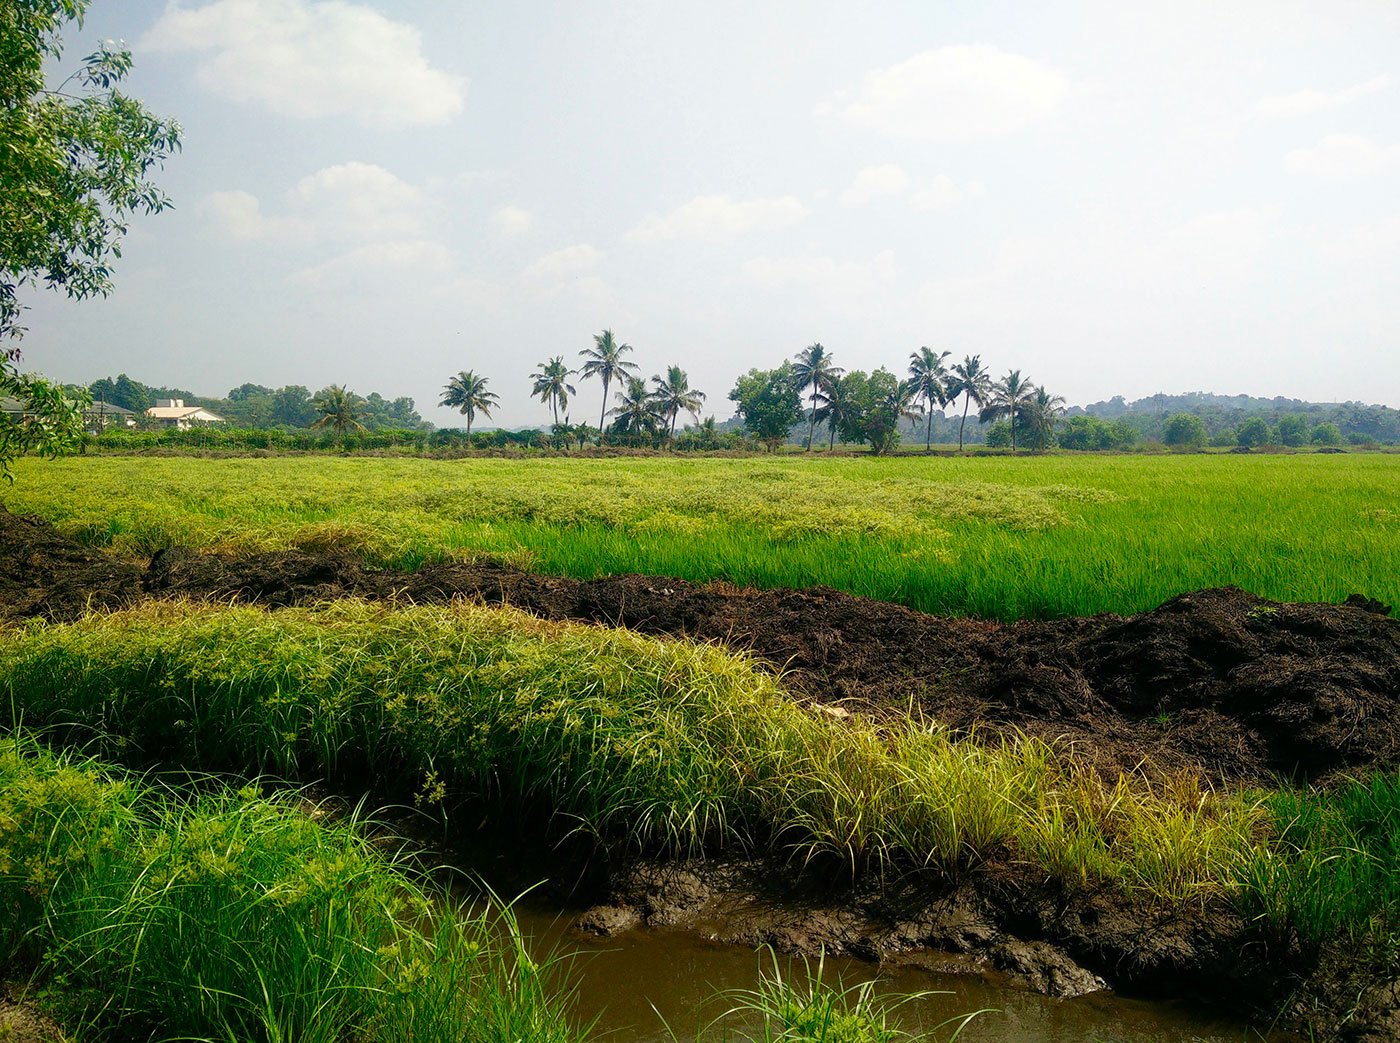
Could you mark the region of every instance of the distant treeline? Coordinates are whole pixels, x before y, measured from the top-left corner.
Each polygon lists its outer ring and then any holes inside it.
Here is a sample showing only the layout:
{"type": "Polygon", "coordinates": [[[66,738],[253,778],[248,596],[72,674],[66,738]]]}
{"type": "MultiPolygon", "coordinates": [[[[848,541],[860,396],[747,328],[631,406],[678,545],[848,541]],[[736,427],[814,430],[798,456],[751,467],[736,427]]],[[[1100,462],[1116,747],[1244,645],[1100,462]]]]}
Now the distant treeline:
{"type": "MultiPolygon", "coordinates": [[[[89,387],[92,397],[140,413],[160,399],[176,398],[212,410],[229,423],[185,433],[172,430],[109,430],[100,443],[115,448],[197,447],[215,449],[312,451],[336,446],[351,450],[408,449],[419,451],[508,448],[577,448],[596,439],[597,429],[572,427],[476,430],[469,439],[461,429],[437,429],[418,414],[413,397],[387,399],[374,392],[363,398],[355,417],[368,430],[311,429],[324,414],[317,404],[330,388],[314,393],[297,384],[274,388],[246,382],[222,397],[201,396],[184,389],[143,384],[123,374],[94,381],[89,387]]],[[[1151,443],[1271,446],[1400,444],[1400,410],[1357,402],[1319,403],[1283,397],[1271,398],[1192,392],[1178,395],[1158,394],[1130,402],[1121,397],[1058,410],[1052,426],[1054,445],[1064,449],[1128,451],[1151,443]],[[1179,424],[1169,431],[1170,421],[1184,414],[1200,419],[1200,430],[1179,424]]],[[[901,418],[898,441],[956,444],[961,426],[966,444],[1001,448],[1010,444],[1009,420],[980,424],[975,410],[964,427],[960,416],[935,410],[917,419],[901,418]]],[[[681,450],[750,450],[762,443],[746,433],[743,419],[737,415],[721,422],[711,418],[676,432],[670,447],[681,450]]],[[[610,430],[609,445],[636,448],[660,446],[659,435],[610,430]]],[[[804,444],[809,436],[807,408],[785,439],[790,444],[804,444]]],[[[820,410],[810,435],[817,445],[832,438],[820,410]]],[[[853,433],[837,431],[838,442],[849,442],[853,433]]],[[[1017,432],[1022,445],[1035,443],[1017,432]]]]}
{"type": "MultiPolygon", "coordinates": [[[[203,396],[178,388],[147,385],[122,374],[114,378],[104,377],[87,386],[93,399],[127,409],[139,415],[162,399],[181,399],[188,405],[201,406],[219,415],[235,427],[264,429],[269,428],[308,429],[324,415],[316,400],[332,389],[327,388],[313,394],[306,386],[294,385],[272,388],[248,382],[230,390],[225,398],[203,396]]],[[[417,412],[414,399],[406,396],[387,399],[374,391],[364,398],[357,414],[358,421],[370,430],[391,429],[430,430],[434,427],[417,412]]]]}
{"type": "MultiPolygon", "coordinates": [[[[592,444],[596,429],[586,428],[583,440],[570,429],[548,432],[536,429],[473,431],[469,436],[462,428],[414,429],[383,427],[371,430],[297,429],[278,427],[260,428],[207,424],[181,429],[170,427],[138,429],[110,427],[98,435],[86,435],[82,442],[83,451],[90,449],[129,452],[167,449],[242,452],[312,452],[319,451],[358,452],[372,451],[438,453],[472,450],[574,450],[592,444]]],[[[721,431],[711,419],[678,435],[671,447],[683,451],[756,451],[762,448],[760,441],[745,436],[741,431],[721,431]]],[[[624,449],[658,449],[656,439],[622,435],[610,439],[609,447],[624,449]]]]}

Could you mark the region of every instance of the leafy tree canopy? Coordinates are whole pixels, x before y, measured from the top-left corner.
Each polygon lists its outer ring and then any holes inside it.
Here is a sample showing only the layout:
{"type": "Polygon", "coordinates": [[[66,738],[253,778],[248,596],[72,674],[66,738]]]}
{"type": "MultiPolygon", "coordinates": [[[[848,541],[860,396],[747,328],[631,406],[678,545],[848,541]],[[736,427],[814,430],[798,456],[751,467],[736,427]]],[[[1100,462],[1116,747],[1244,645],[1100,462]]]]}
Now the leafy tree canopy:
{"type": "Polygon", "coordinates": [[[43,283],[77,300],[110,292],[112,267],[131,214],[160,212],[170,204],[150,177],[179,146],[179,124],[155,116],[116,87],[131,69],[131,52],[107,43],[85,58],[76,72],[52,90],[45,82],[44,63],[61,56],[60,31],[70,22],[81,22],[89,0],[7,0],[0,4],[0,396],[19,400],[22,415],[0,414],[0,474],[18,451],[60,452],[81,430],[81,406],[43,379],[19,374],[20,288],[43,283]]]}
{"type": "Polygon", "coordinates": [[[1167,445],[1180,448],[1200,448],[1207,443],[1207,435],[1204,423],[1199,416],[1182,412],[1169,417],[1164,427],[1163,442],[1167,445]]]}
{"type": "Polygon", "coordinates": [[[43,63],[62,54],[58,33],[69,21],[81,22],[89,0],[7,0],[0,13],[0,339],[19,334],[17,289],[39,281],[79,299],[107,293],[111,287],[111,262],[120,255],[120,242],[132,213],[156,213],[171,205],[149,176],[179,147],[180,125],[150,114],[141,103],[121,93],[117,86],[131,68],[131,52],[108,43],[86,57],[77,71],[55,89],[47,88],[43,63]]]}
{"type": "Polygon", "coordinates": [[[1236,441],[1240,446],[1249,447],[1259,446],[1268,444],[1271,439],[1271,432],[1268,424],[1262,417],[1254,416],[1246,419],[1238,427],[1236,431],[1236,441]]]}
{"type": "Polygon", "coordinates": [[[739,378],[728,397],[733,401],[748,433],[766,443],[771,452],[786,439],[792,427],[803,419],[799,388],[794,377],[792,363],[785,362],[775,370],[752,369],[739,378]]]}

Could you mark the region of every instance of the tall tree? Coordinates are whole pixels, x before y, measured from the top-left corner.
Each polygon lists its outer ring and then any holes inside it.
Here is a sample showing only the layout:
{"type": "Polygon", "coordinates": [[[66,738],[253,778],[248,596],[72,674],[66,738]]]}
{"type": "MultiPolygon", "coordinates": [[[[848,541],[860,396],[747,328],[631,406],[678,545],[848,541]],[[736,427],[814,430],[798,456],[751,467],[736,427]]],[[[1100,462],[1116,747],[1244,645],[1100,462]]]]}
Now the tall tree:
{"type": "Polygon", "coordinates": [[[1034,385],[1021,376],[1021,370],[1010,370],[1006,377],[992,385],[991,395],[981,409],[978,419],[984,422],[1006,416],[1010,423],[1012,452],[1016,451],[1018,426],[1024,423],[1022,415],[1024,406],[1034,392],[1034,385]]]}
{"type": "Polygon", "coordinates": [[[314,421],[316,413],[311,394],[308,388],[298,385],[289,385],[278,389],[274,394],[271,417],[274,422],[293,427],[306,427],[314,421]]]}
{"type": "Polygon", "coordinates": [[[814,412],[815,419],[826,424],[829,430],[829,450],[833,449],[838,432],[844,433],[851,426],[858,416],[859,408],[852,395],[853,381],[850,375],[834,378],[818,397],[819,405],[814,412]]]}
{"type": "Polygon", "coordinates": [[[992,381],[990,375],[981,365],[980,355],[966,356],[963,361],[952,366],[948,394],[950,401],[955,401],[959,395],[964,396],[964,409],[959,426],[959,453],[963,452],[964,440],[964,428],[969,406],[972,402],[976,402],[980,410],[989,399],[992,389],[992,381]]]}
{"type": "Polygon", "coordinates": [[[149,175],[179,148],[180,126],[150,114],[139,101],[116,90],[131,68],[131,52],[105,42],[56,90],[46,86],[45,65],[61,58],[60,33],[69,22],[80,22],[89,0],[5,0],[0,6],[0,396],[19,399],[26,419],[20,421],[0,412],[0,475],[8,476],[8,461],[23,451],[58,452],[80,437],[85,393],[72,394],[38,376],[19,374],[20,288],[43,283],[77,300],[107,294],[111,288],[111,271],[131,214],[158,213],[170,204],[149,175]]]}
{"type": "Polygon", "coordinates": [[[559,413],[561,408],[567,410],[568,396],[577,393],[575,388],[566,381],[575,373],[565,365],[562,355],[558,356],[545,363],[539,364],[539,370],[530,376],[534,383],[531,397],[538,397],[547,404],[552,406],[555,428],[560,426],[559,413]]]}
{"type": "Polygon", "coordinates": [[[1052,395],[1041,385],[1033,390],[1023,409],[1026,432],[1036,449],[1048,449],[1054,442],[1055,427],[1066,403],[1064,396],[1052,395]]]}
{"type": "Polygon", "coordinates": [[[342,385],[331,385],[317,393],[313,401],[320,416],[312,425],[313,428],[332,427],[338,440],[343,439],[346,429],[366,430],[365,426],[359,419],[365,407],[365,402],[342,385]]]}
{"type": "Polygon", "coordinates": [[[677,418],[681,409],[689,412],[698,424],[698,412],[707,397],[704,393],[689,387],[688,376],[678,365],[668,366],[666,377],[652,376],[655,386],[653,397],[657,407],[667,422],[667,438],[674,442],[677,418]]]}
{"type": "Polygon", "coordinates": [[[900,422],[905,419],[917,419],[915,392],[911,382],[901,380],[882,367],[872,372],[862,385],[858,384],[853,397],[858,409],[858,417],[853,422],[859,429],[861,435],[870,445],[875,454],[883,454],[898,445],[900,422]]]}
{"type": "Polygon", "coordinates": [[[444,393],[440,405],[457,409],[466,417],[466,435],[469,446],[472,422],[478,412],[489,419],[493,408],[498,405],[498,395],[485,389],[489,379],[470,371],[460,371],[456,376],[452,377],[444,387],[444,393]]]}
{"type": "Polygon", "coordinates": [[[630,345],[617,343],[611,330],[605,328],[600,334],[594,335],[595,346],[583,350],[580,355],[585,361],[578,373],[584,378],[600,377],[603,388],[599,427],[603,431],[607,409],[609,387],[614,377],[628,376],[639,370],[638,364],[622,359],[623,355],[634,350],[630,345]]]}
{"type": "Polygon", "coordinates": [[[808,434],[806,443],[807,451],[811,451],[813,434],[819,394],[833,383],[843,370],[833,365],[831,354],[818,342],[810,345],[796,355],[792,369],[793,379],[798,389],[805,394],[806,389],[810,388],[812,392],[808,434]]]}
{"type": "Polygon", "coordinates": [[[785,361],[778,369],[769,371],[753,369],[739,378],[728,396],[733,401],[748,433],[764,442],[774,452],[802,417],[801,390],[794,379],[792,362],[785,361]]]}
{"type": "Polygon", "coordinates": [[[618,406],[607,414],[616,417],[616,425],[621,433],[631,435],[655,434],[661,426],[664,420],[659,408],[658,402],[641,377],[627,376],[626,387],[617,393],[618,406]]]}
{"type": "Polygon", "coordinates": [[[941,410],[951,402],[948,392],[948,375],[943,362],[951,353],[947,351],[936,353],[926,345],[910,355],[909,380],[915,400],[924,400],[927,418],[926,439],[926,452],[931,451],[931,427],[935,404],[941,410]]]}

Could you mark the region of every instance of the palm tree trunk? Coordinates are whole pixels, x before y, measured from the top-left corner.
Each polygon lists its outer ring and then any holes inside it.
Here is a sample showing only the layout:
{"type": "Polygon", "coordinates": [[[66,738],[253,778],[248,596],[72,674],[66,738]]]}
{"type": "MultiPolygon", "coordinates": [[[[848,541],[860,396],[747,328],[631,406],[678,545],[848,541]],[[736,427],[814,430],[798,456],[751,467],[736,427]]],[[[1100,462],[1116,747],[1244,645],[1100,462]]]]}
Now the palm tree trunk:
{"type": "Polygon", "coordinates": [[[959,454],[963,453],[963,432],[968,410],[970,406],[971,395],[970,393],[965,396],[965,405],[959,429],[959,454]]]}
{"type": "Polygon", "coordinates": [[[469,411],[466,415],[466,436],[467,448],[470,449],[471,445],[471,433],[472,415],[469,411]]]}
{"type": "Polygon", "coordinates": [[[811,412],[809,416],[809,429],[806,446],[806,451],[811,453],[815,418],[815,402],[817,395],[817,385],[815,381],[813,383],[813,393],[811,401],[811,412]]]}
{"type": "Polygon", "coordinates": [[[1016,431],[1015,427],[1016,421],[1016,408],[1013,400],[1010,411],[1011,439],[1013,454],[1017,452],[1016,431]]]}
{"type": "Polygon", "coordinates": [[[931,410],[932,404],[932,399],[928,400],[929,411],[927,419],[926,436],[926,454],[931,453],[931,428],[932,414],[931,410]]]}
{"type": "Polygon", "coordinates": [[[836,433],[836,424],[832,421],[828,421],[830,434],[829,451],[834,451],[834,444],[836,433]]]}
{"type": "Polygon", "coordinates": [[[603,381],[603,398],[602,407],[600,411],[599,436],[599,445],[602,446],[604,439],[604,421],[606,414],[609,383],[609,377],[605,375],[603,381]]]}

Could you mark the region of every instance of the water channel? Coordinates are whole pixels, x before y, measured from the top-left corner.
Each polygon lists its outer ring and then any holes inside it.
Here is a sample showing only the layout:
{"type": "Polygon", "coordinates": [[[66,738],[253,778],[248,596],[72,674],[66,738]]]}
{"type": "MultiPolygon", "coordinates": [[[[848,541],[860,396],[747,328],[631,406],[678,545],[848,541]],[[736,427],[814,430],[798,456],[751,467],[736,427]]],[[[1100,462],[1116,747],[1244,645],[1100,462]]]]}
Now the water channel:
{"type": "MultiPolygon", "coordinates": [[[[733,998],[720,995],[727,990],[754,989],[764,968],[772,969],[772,956],[743,947],[711,942],[692,932],[639,929],[608,939],[592,938],[570,929],[572,915],[526,900],[515,908],[523,929],[541,951],[553,949],[574,953],[569,962],[572,980],[577,984],[576,1011],[583,1020],[596,1018],[597,1035],[611,1043],[668,1043],[695,1038],[696,1030],[733,1005],[733,998]]],[[[920,965],[919,959],[883,968],[857,959],[826,959],[824,981],[848,985],[876,979],[878,994],[934,993],[900,1007],[896,1020],[908,1031],[928,1030],[950,1018],[976,1010],[986,1010],[959,1036],[959,1043],[1254,1043],[1282,1043],[1290,1037],[1251,1030],[1243,1022],[1181,1002],[1147,1001],[1105,992],[1069,999],[1050,998],[976,974],[951,974],[920,965]]],[[[785,973],[803,974],[803,960],[779,956],[778,967],[785,973]]],[[[947,1032],[933,1034],[934,1040],[945,1040],[947,1032]]]]}

